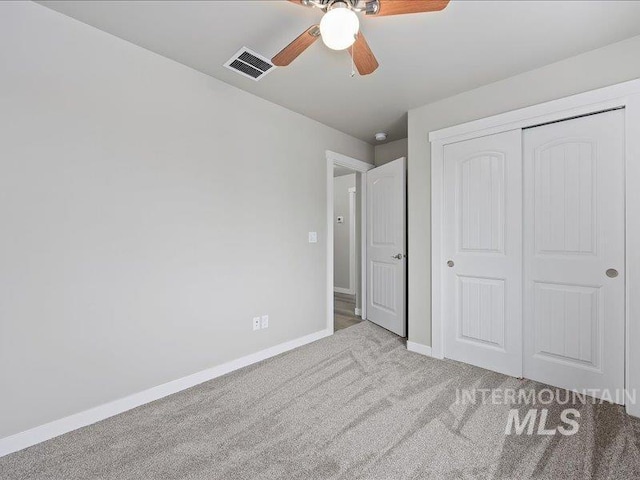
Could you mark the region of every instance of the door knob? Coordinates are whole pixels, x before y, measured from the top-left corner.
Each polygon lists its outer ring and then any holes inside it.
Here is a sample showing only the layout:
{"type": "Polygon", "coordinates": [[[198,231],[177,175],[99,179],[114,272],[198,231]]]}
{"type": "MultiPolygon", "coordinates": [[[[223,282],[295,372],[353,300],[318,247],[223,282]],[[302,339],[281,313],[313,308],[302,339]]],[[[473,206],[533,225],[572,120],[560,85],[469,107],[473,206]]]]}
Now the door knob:
{"type": "Polygon", "coordinates": [[[400,260],[403,258],[403,254],[399,253],[393,256],[392,257],[392,258],[400,260]]]}
{"type": "Polygon", "coordinates": [[[449,267],[453,267],[455,265],[453,261],[452,260],[448,260],[450,261],[447,261],[447,266],[449,267]]]}
{"type": "Polygon", "coordinates": [[[606,271],[606,275],[611,278],[614,278],[618,276],[618,271],[615,269],[611,268],[606,271]]]}

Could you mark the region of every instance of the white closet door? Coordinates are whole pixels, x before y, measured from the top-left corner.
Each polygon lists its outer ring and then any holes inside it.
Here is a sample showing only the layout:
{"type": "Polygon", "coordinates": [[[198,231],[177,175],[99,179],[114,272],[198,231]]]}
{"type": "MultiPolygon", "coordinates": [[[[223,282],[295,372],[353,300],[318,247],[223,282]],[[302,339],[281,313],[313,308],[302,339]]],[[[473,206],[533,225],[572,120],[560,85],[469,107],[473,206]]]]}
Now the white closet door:
{"type": "Polygon", "coordinates": [[[570,389],[622,389],[624,385],[624,310],[625,306],[624,179],[624,112],[619,110],[528,129],[524,133],[524,158],[525,180],[524,213],[525,217],[524,244],[525,265],[524,296],[524,376],[555,386],[570,389]]]}
{"type": "Polygon", "coordinates": [[[446,357],[510,375],[520,377],[522,373],[522,168],[521,131],[516,130],[448,145],[444,149],[444,263],[443,285],[445,350],[446,357]]]}

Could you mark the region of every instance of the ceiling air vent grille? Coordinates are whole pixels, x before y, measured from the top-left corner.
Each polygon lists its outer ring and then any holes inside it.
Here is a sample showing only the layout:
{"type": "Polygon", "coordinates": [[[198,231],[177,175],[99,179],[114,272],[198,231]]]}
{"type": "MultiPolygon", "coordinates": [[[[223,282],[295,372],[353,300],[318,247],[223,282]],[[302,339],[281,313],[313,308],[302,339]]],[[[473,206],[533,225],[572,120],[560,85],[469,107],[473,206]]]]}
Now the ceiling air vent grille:
{"type": "Polygon", "coordinates": [[[242,47],[224,66],[244,76],[257,81],[275,69],[275,67],[268,59],[245,47],[242,47]]]}

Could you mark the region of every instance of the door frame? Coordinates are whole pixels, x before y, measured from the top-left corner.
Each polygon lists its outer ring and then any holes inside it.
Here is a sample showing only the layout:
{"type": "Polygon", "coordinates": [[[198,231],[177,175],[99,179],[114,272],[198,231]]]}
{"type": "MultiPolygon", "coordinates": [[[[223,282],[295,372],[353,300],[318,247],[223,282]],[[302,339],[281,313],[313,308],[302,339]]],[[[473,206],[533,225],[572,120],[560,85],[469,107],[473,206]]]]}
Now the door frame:
{"type": "MultiPolygon", "coordinates": [[[[628,245],[640,245],[640,191],[637,187],[640,183],[640,79],[638,79],[489,117],[431,132],[428,137],[431,147],[431,269],[432,307],[431,311],[432,333],[431,357],[444,358],[442,282],[444,270],[443,244],[444,168],[444,146],[452,143],[507,131],[527,128],[618,108],[625,108],[625,202],[626,206],[625,261],[626,276],[625,293],[625,388],[631,392],[640,393],[640,368],[632,368],[640,363],[640,349],[630,349],[630,345],[640,345],[640,296],[630,294],[640,289],[640,248],[629,250],[628,245]]],[[[634,402],[629,397],[625,408],[630,415],[640,417],[640,397],[634,402]]]]}
{"type": "Polygon", "coordinates": [[[349,291],[351,295],[355,295],[357,286],[356,285],[356,264],[357,266],[356,257],[357,252],[356,249],[356,237],[357,239],[356,230],[357,226],[356,215],[356,187],[351,187],[348,189],[349,203],[349,262],[349,291]]]}
{"type": "Polygon", "coordinates": [[[361,226],[361,271],[360,275],[361,281],[361,292],[360,299],[362,319],[366,319],[366,303],[367,299],[366,276],[366,172],[376,167],[375,166],[348,156],[327,150],[326,155],[326,170],[327,220],[326,232],[327,258],[326,303],[327,312],[326,317],[327,329],[332,335],[334,331],[334,250],[333,246],[334,224],[334,180],[333,173],[335,165],[348,168],[360,174],[360,185],[356,182],[356,191],[359,187],[361,206],[360,210],[361,226]]]}

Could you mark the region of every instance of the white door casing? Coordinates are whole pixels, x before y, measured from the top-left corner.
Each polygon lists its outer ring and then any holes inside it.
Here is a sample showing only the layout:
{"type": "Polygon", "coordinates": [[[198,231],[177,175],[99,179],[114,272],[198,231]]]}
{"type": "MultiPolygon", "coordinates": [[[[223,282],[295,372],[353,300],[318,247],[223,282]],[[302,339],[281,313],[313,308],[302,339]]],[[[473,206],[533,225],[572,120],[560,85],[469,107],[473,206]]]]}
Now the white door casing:
{"type": "Polygon", "coordinates": [[[587,389],[606,389],[622,391],[624,387],[625,241],[624,110],[616,110],[523,130],[524,177],[524,376],[558,387],[581,391],[587,389]]]}
{"type": "Polygon", "coordinates": [[[406,336],[405,292],[406,288],[406,232],[405,159],[401,158],[371,170],[367,174],[367,284],[368,290],[367,319],[393,332],[402,337],[406,336]]]}
{"type": "Polygon", "coordinates": [[[515,130],[452,144],[444,146],[443,267],[443,312],[445,351],[446,357],[518,377],[522,375],[522,342],[521,337],[522,297],[522,205],[521,130],[515,130]]]}
{"type": "Polygon", "coordinates": [[[349,273],[350,281],[349,286],[350,294],[357,295],[357,273],[356,269],[357,261],[357,255],[356,240],[357,242],[356,227],[357,222],[356,219],[358,214],[356,207],[356,187],[352,187],[348,189],[349,197],[349,258],[350,266],[349,273]]]}

